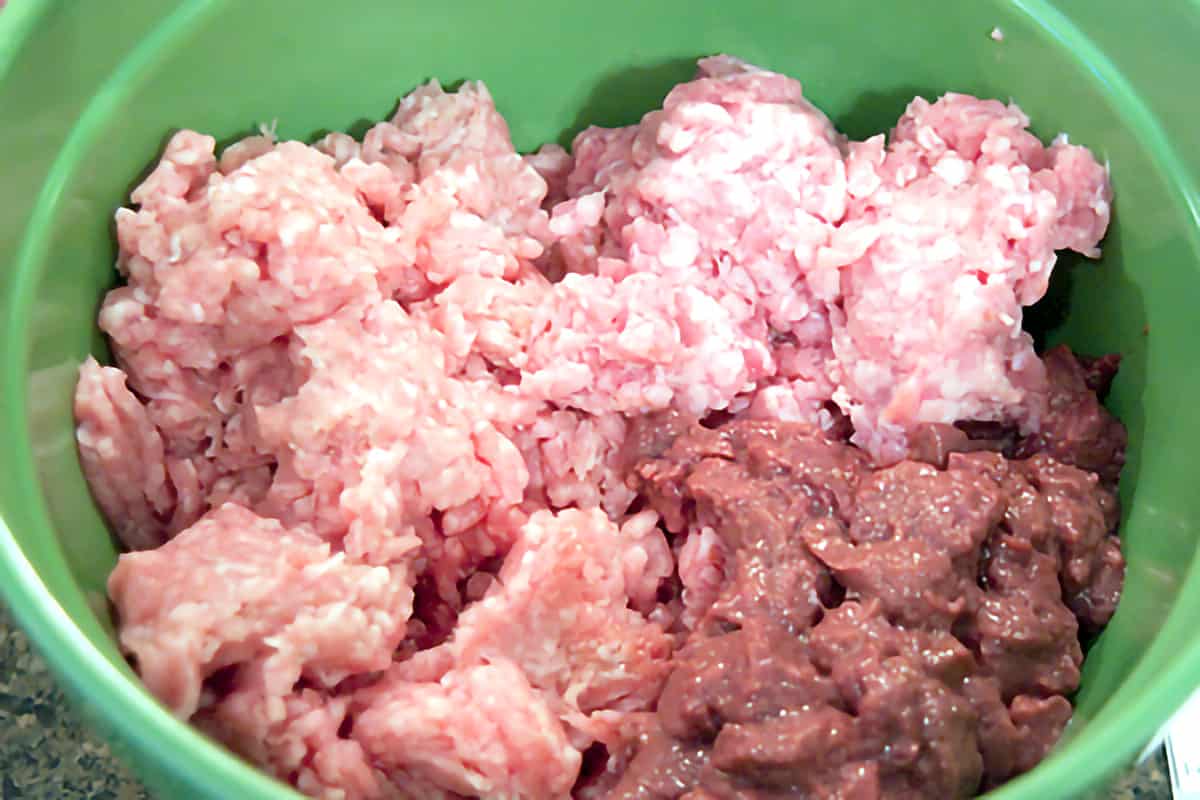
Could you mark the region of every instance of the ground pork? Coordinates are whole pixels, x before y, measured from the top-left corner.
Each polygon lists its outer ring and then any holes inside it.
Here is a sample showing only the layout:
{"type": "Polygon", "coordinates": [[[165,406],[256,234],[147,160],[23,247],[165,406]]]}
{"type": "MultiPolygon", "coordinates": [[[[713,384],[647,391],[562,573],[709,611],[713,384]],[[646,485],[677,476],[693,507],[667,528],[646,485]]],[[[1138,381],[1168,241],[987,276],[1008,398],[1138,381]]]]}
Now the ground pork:
{"type": "MultiPolygon", "coordinates": [[[[526,381],[534,392],[590,410],[646,411],[675,405],[693,413],[746,405],[757,383],[770,379],[787,385],[793,404],[812,416],[831,393],[823,360],[830,354],[827,313],[803,281],[804,267],[846,212],[845,173],[839,136],[827,118],[804,99],[799,82],[726,58],[703,59],[698,80],[674,88],[660,110],[649,113],[639,125],[617,130],[590,128],[577,137],[567,187],[569,199],[554,208],[550,227],[570,272],[546,312],[545,330],[530,345],[526,381]],[[784,339],[792,345],[781,362],[774,344],[784,339]],[[585,325],[591,336],[577,335],[585,325]]],[[[780,401],[762,399],[759,403],[775,408],[780,401]]]]}
{"type": "Polygon", "coordinates": [[[850,199],[848,217],[818,261],[818,268],[839,292],[823,296],[838,303],[833,328],[837,386],[834,398],[854,423],[854,441],[885,462],[903,457],[907,433],[920,423],[951,423],[963,419],[1015,421],[1027,432],[1037,429],[1045,409],[1046,379],[1030,336],[1021,329],[1022,309],[1044,295],[1057,250],[1070,249],[1092,256],[1108,224],[1111,200],[1106,170],[1084,149],[1059,139],[1047,149],[1026,129],[1029,121],[1016,106],[951,93],[932,104],[916,98],[898,123],[886,148],[882,136],[852,145],[847,163],[850,199]]]}
{"type": "Polygon", "coordinates": [[[234,504],[223,504],[159,549],[123,554],[107,585],[121,624],[120,645],[133,656],[144,683],[178,715],[187,718],[199,708],[203,680],[224,668],[260,659],[264,685],[272,697],[288,694],[301,676],[328,689],[349,675],[385,669],[403,636],[412,605],[411,576],[403,561],[388,567],[359,564],[307,532],[290,529],[234,504]]]}
{"type": "Polygon", "coordinates": [[[647,618],[655,616],[658,587],[675,569],[671,554],[654,512],[641,512],[619,527],[598,510],[584,511],[571,509],[556,513],[537,511],[521,530],[516,544],[481,599],[461,613],[451,639],[445,645],[421,652],[395,670],[400,680],[436,679],[453,669],[480,663],[511,662],[522,670],[534,688],[546,694],[550,707],[572,730],[572,739],[582,749],[595,740],[611,740],[619,731],[623,713],[651,708],[665,676],[674,641],[661,625],[647,618]]]}
{"type": "Polygon", "coordinates": [[[264,687],[260,662],[252,662],[237,671],[226,694],[203,706],[193,721],[201,730],[307,795],[325,800],[409,798],[381,774],[359,742],[341,735],[351,701],[349,697],[332,697],[326,692],[306,688],[281,697],[264,687]]]}
{"type": "Polygon", "coordinates": [[[451,670],[435,683],[397,682],[355,720],[354,735],[386,773],[400,773],[402,780],[422,789],[412,797],[567,798],[578,773],[581,755],[567,740],[566,732],[542,696],[536,692],[520,669],[503,659],[496,662],[451,670]]]}
{"type": "MultiPolygon", "coordinates": [[[[340,538],[347,554],[371,563],[388,563],[409,548],[408,537],[432,538],[454,537],[483,522],[500,539],[478,557],[501,554],[510,539],[528,478],[523,459],[514,444],[472,408],[487,399],[445,373],[439,337],[426,326],[416,324],[394,300],[382,301],[363,315],[348,311],[295,330],[295,361],[304,365],[307,377],[294,395],[256,410],[256,432],[264,447],[277,455],[278,471],[261,506],[287,524],[310,523],[322,536],[340,538]],[[442,514],[435,530],[430,517],[435,510],[442,514]]],[[[430,569],[451,569],[441,558],[430,569]]]]}

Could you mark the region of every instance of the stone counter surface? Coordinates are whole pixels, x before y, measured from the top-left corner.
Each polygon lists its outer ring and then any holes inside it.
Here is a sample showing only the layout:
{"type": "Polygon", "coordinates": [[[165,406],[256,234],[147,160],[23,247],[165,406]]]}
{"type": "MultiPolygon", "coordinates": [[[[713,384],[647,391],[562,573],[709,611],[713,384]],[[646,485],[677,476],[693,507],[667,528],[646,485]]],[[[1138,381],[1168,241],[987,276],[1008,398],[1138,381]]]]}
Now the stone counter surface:
{"type": "MultiPolygon", "coordinates": [[[[0,800],[149,800],[149,796],[122,764],[113,759],[106,746],[83,729],[51,678],[40,658],[32,651],[26,637],[14,625],[4,609],[0,605],[0,800]]],[[[1160,753],[1121,778],[1111,787],[1096,794],[1091,800],[1169,800],[1171,795],[1164,756],[1160,753]]]]}

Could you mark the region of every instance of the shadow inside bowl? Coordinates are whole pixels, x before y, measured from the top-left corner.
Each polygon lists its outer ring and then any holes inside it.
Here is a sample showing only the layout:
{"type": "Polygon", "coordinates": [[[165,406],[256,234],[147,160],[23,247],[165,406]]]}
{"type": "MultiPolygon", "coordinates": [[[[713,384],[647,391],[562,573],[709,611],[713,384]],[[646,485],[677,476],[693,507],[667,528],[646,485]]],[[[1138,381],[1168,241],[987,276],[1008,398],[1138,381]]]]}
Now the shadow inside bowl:
{"type": "Polygon", "coordinates": [[[696,62],[703,54],[689,57],[671,59],[650,65],[630,67],[609,73],[596,82],[579,106],[573,121],[552,140],[568,149],[578,132],[592,126],[607,127],[623,126],[638,122],[643,114],[661,106],[664,97],[676,85],[692,78],[696,72],[696,62]]]}
{"type": "Polygon", "coordinates": [[[931,101],[945,92],[927,87],[906,86],[902,88],[884,91],[868,91],[863,93],[853,102],[848,111],[836,115],[834,121],[840,131],[853,140],[864,140],[878,134],[888,134],[914,98],[923,97],[931,101]]]}

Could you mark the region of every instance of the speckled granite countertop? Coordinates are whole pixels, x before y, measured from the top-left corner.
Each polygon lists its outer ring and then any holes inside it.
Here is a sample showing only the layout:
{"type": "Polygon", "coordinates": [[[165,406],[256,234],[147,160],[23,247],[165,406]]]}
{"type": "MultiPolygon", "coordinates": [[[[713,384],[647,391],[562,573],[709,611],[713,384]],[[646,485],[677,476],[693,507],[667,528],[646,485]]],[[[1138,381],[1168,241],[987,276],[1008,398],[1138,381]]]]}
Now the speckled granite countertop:
{"type": "MultiPolygon", "coordinates": [[[[112,757],[106,746],[83,730],[24,635],[14,627],[5,610],[0,605],[0,800],[149,800],[149,796],[124,767],[112,757]]],[[[1170,800],[1166,762],[1161,753],[1095,796],[1094,800],[1170,800]]]]}

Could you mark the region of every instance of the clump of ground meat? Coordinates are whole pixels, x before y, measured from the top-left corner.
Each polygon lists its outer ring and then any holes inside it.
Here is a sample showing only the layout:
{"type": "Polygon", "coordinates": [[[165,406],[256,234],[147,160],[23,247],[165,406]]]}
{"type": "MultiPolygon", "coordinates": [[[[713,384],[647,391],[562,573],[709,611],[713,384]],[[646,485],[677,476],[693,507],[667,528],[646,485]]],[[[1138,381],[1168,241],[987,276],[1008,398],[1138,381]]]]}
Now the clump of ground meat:
{"type": "Polygon", "coordinates": [[[309,795],[328,798],[597,796],[638,790],[648,761],[717,795],[743,785],[814,787],[818,778],[897,795],[926,785],[957,794],[1028,768],[1058,734],[1080,658],[1076,626],[1094,632],[1111,616],[1122,583],[1115,497],[1125,433],[1099,403],[1117,364],[1054,351],[1039,359],[1021,328],[1021,310],[1043,295],[1058,249],[1095,256],[1110,216],[1108,174],[1083,147],[1037,141],[1018,107],[956,94],[913,102],[889,136],[849,142],[788,77],[717,55],[633,127],[583,130],[572,146],[519,155],[484,85],[420,86],[360,139],[334,132],[312,146],[260,133],[217,153],[213,137],[180,130],[116,219],[122,285],[106,295],[98,317],[116,364],[84,363],[74,399],[81,463],[98,504],[126,549],[109,583],[122,643],[147,685],[171,710],[309,795]],[[1025,620],[1039,618],[1023,651],[994,619],[1025,620]],[[756,743],[760,725],[782,727],[770,764],[756,743]],[[773,699],[753,687],[790,680],[796,693],[773,699]],[[683,708],[709,695],[727,718],[683,708]],[[1059,605],[1020,606],[1055,584],[1059,605]],[[884,728],[905,746],[875,758],[884,728]],[[842,661],[875,671],[837,677],[842,661]],[[756,652],[781,654],[771,665],[746,662],[756,652]],[[924,582],[902,578],[915,556],[924,582]]]}
{"type": "Polygon", "coordinates": [[[1059,428],[1016,446],[1025,457],[1016,460],[978,446],[962,434],[936,464],[911,459],[883,468],[873,466],[860,450],[809,425],[739,420],[713,430],[674,414],[643,419],[631,440],[632,479],[691,557],[678,560],[684,607],[677,621],[687,632],[653,716],[645,718],[609,796],[614,798],[743,797],[869,798],[968,797],[1033,767],[1057,741],[1069,717],[1083,657],[1079,633],[1103,627],[1115,610],[1124,569],[1116,528],[1119,517],[1115,493],[1100,475],[1056,459],[1084,462],[1094,453],[1123,454],[1124,432],[1108,413],[1080,400],[1077,378],[1085,368],[1063,348],[1047,361],[1053,385],[1052,408],[1066,409],[1059,428]]]}

